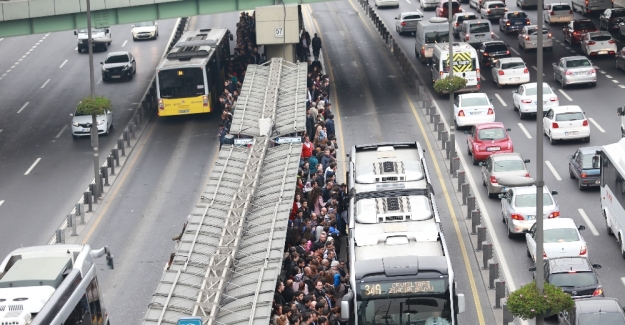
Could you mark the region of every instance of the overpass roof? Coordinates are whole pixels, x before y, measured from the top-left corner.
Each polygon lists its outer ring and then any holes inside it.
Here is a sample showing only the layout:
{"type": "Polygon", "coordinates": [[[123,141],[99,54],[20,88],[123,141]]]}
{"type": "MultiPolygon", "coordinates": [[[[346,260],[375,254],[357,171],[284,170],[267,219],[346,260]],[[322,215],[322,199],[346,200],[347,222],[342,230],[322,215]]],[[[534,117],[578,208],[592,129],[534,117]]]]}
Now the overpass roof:
{"type": "Polygon", "coordinates": [[[274,58],[261,65],[248,65],[240,96],[239,96],[233,118],[230,133],[236,135],[281,137],[288,134],[305,131],[307,79],[308,63],[292,63],[279,58],[274,58]],[[271,127],[262,127],[264,118],[271,127]]]}
{"type": "Polygon", "coordinates": [[[292,205],[302,144],[285,144],[270,148],[272,141],[266,137],[254,138],[251,147],[224,146],[221,151],[199,202],[192,213],[176,251],[170,269],[165,271],[149,306],[143,325],[175,324],[180,317],[200,316],[204,324],[268,324],[271,312],[271,303],[277,279],[280,273],[288,220],[292,205]]]}

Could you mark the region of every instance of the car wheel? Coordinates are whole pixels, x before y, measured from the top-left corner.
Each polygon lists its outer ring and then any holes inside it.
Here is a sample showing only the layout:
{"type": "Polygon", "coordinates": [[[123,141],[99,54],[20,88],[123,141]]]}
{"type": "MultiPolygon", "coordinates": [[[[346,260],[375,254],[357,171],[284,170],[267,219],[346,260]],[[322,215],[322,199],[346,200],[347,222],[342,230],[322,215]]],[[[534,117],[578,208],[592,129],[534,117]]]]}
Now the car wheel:
{"type": "Polygon", "coordinates": [[[620,240],[619,241],[621,252],[622,258],[625,259],[625,249],[623,247],[623,243],[621,239],[620,238],[620,234],[619,237],[620,240]]]}
{"type": "Polygon", "coordinates": [[[590,136],[589,136],[585,138],[584,137],[584,142],[589,143],[590,141],[590,136]]]}
{"type": "Polygon", "coordinates": [[[510,227],[509,225],[506,225],[507,231],[507,237],[511,239],[514,238],[515,234],[511,232],[510,227]]]}
{"type": "Polygon", "coordinates": [[[472,156],[472,152],[470,151],[470,147],[468,146],[468,142],[467,145],[467,154],[468,156],[472,156]]]}
{"type": "Polygon", "coordinates": [[[556,141],[555,138],[554,140],[552,135],[551,133],[548,135],[550,144],[553,145],[557,142],[556,141]]]}
{"type": "Polygon", "coordinates": [[[133,35],[133,41],[137,41],[137,37],[136,39],[133,35]]]}
{"type": "Polygon", "coordinates": [[[495,81],[497,88],[501,89],[502,88],[504,87],[499,83],[498,79],[495,79],[495,81]]]}
{"type": "Polygon", "coordinates": [[[502,211],[501,217],[502,215],[502,221],[505,225],[506,224],[506,220],[504,215],[502,211]]]}
{"type": "Polygon", "coordinates": [[[560,80],[561,88],[564,89],[566,88],[566,85],[563,79],[563,78],[562,76],[560,80]]]}
{"type": "Polygon", "coordinates": [[[476,159],[475,155],[472,155],[472,161],[473,165],[479,165],[479,161],[476,159]]]}
{"type": "Polygon", "coordinates": [[[619,63],[618,65],[618,60],[615,60],[615,66],[618,71],[620,68],[619,63]]]}
{"type": "Polygon", "coordinates": [[[527,248],[527,257],[533,260],[533,259],[529,250],[529,248],[527,248]]]}
{"type": "Polygon", "coordinates": [[[520,120],[526,119],[525,118],[525,114],[521,112],[520,107],[518,110],[520,120]]]}
{"type": "Polygon", "coordinates": [[[482,174],[482,184],[485,188],[487,186],[484,176],[482,174]]]}
{"type": "Polygon", "coordinates": [[[593,82],[591,83],[590,84],[591,87],[596,87],[596,82],[593,82]]]}
{"type": "Polygon", "coordinates": [[[576,178],[575,175],[571,169],[569,165],[569,175],[570,179],[574,179],[576,178]]]}
{"type": "Polygon", "coordinates": [[[491,193],[489,188],[487,185],[487,192],[488,198],[495,198],[496,196],[496,194],[495,193],[491,193]]]}

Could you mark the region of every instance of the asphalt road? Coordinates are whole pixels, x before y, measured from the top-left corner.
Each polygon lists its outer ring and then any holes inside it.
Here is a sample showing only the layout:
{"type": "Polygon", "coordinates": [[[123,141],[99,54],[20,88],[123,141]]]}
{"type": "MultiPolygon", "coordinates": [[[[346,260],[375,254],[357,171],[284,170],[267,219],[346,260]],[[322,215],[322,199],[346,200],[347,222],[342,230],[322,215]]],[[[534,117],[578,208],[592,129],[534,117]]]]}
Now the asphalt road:
{"type": "MultiPolygon", "coordinates": [[[[90,94],[88,54],[76,52],[76,37],[71,30],[55,33],[9,38],[0,40],[0,98],[4,98],[0,106],[0,191],[0,256],[20,246],[44,244],[52,235],[93,177],[93,157],[89,138],[73,140],[69,129],[72,113],[80,99],[90,94]]],[[[113,41],[107,52],[94,53],[96,94],[112,99],[115,128],[110,136],[100,136],[101,157],[106,157],[119,136],[148,85],[167,42],[175,20],[159,21],[160,37],[154,41],[132,42],[130,25],[111,26],[113,41]],[[132,81],[122,81],[103,84],[100,80],[100,63],[110,51],[130,50],[137,58],[137,74],[132,81]]]]}
{"type": "MultiPolygon", "coordinates": [[[[601,214],[598,190],[578,191],[576,182],[568,177],[568,156],[573,154],[577,147],[602,145],[617,142],[620,138],[620,122],[616,115],[616,108],[623,105],[622,100],[625,89],[625,73],[615,69],[614,58],[597,58],[592,60],[597,70],[598,79],[596,88],[584,86],[571,86],[564,90],[553,82],[551,63],[564,56],[581,55],[579,46],[570,47],[564,44],[561,26],[546,26],[554,35],[554,52],[544,52],[544,81],[549,83],[557,92],[561,105],[579,105],[591,120],[591,140],[589,144],[578,142],[567,142],[550,145],[546,136],[544,140],[544,163],[536,161],[536,120],[520,120],[517,113],[512,111],[512,87],[497,89],[492,81],[489,67],[482,70],[482,91],[493,97],[497,119],[510,128],[515,150],[532,161],[529,165],[532,176],[536,174],[537,164],[543,163],[545,184],[551,189],[560,192],[555,198],[560,207],[561,217],[571,217],[579,224],[584,224],[587,228],[582,234],[587,242],[591,261],[603,265],[597,272],[602,282],[606,296],[615,297],[625,303],[624,280],[625,266],[614,238],[606,235],[605,223],[601,214]]],[[[533,264],[529,258],[525,258],[526,246],[524,236],[511,240],[506,237],[505,227],[501,222],[501,211],[499,199],[488,199],[481,185],[478,190],[494,228],[489,231],[498,237],[506,260],[510,266],[510,270],[516,282],[520,284],[530,282],[533,277],[528,270],[533,264]]],[[[399,36],[394,30],[395,18],[400,12],[417,9],[418,3],[401,0],[399,9],[376,9],[404,52],[408,54],[413,65],[417,67],[422,78],[427,81],[429,89],[433,91],[429,81],[430,73],[427,67],[417,62],[414,56],[414,36],[399,36]]],[[[505,41],[512,49],[513,55],[522,57],[530,69],[531,81],[536,82],[536,51],[525,53],[518,48],[516,34],[505,35],[498,30],[498,22],[493,22],[496,39],[505,41]]],[[[459,130],[455,135],[459,144],[458,153],[466,156],[466,136],[459,130]]],[[[447,119],[451,107],[449,99],[437,97],[436,101],[447,119]]],[[[467,166],[476,184],[481,184],[480,166],[467,166]]],[[[532,22],[536,23],[536,10],[525,10],[532,22]]],[[[509,10],[521,10],[512,3],[508,0],[509,10]]],[[[434,11],[426,11],[426,19],[434,16],[434,11]]],[[[464,11],[475,11],[462,4],[464,11]]],[[[598,25],[598,17],[592,17],[593,22],[598,25]]],[[[623,42],[617,41],[619,49],[623,46],[623,42]]],[[[575,13],[576,18],[581,18],[581,14],[575,13]]]]}

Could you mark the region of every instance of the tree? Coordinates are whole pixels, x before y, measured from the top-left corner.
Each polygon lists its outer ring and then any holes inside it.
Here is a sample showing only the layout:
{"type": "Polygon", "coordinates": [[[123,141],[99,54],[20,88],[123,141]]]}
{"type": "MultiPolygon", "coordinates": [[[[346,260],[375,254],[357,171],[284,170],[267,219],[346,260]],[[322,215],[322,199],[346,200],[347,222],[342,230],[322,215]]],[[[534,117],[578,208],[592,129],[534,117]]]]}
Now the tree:
{"type": "Polygon", "coordinates": [[[453,77],[448,76],[444,78],[437,80],[434,84],[434,90],[439,94],[455,92],[456,91],[466,87],[467,80],[465,78],[453,75],[453,77]]]}
{"type": "Polygon", "coordinates": [[[547,316],[557,314],[562,311],[569,310],[574,307],[574,302],[572,298],[569,294],[564,292],[561,288],[549,283],[544,283],[544,293],[542,296],[539,292],[535,281],[523,286],[510,294],[507,300],[507,307],[511,314],[522,319],[531,319],[540,315],[547,316]]]}
{"type": "Polygon", "coordinates": [[[103,115],[107,110],[110,111],[112,110],[112,106],[111,101],[107,98],[99,96],[94,98],[90,96],[84,98],[78,103],[77,108],[77,113],[81,115],[90,115],[94,116],[103,115]]]}

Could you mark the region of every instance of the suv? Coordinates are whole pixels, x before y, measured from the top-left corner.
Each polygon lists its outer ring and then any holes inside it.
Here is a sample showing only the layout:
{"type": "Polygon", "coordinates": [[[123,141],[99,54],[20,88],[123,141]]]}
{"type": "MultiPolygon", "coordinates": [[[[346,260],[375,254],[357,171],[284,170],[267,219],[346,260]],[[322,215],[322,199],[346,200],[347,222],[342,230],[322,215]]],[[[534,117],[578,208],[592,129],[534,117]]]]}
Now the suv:
{"type": "MultiPolygon", "coordinates": [[[[546,282],[561,288],[565,292],[570,294],[573,299],[600,297],[604,296],[601,283],[594,269],[599,269],[602,267],[598,264],[591,264],[587,257],[560,257],[544,260],[544,276],[546,282]]],[[[536,271],[536,267],[531,267],[530,271],[536,271]]]]}
{"type": "Polygon", "coordinates": [[[489,41],[487,42],[482,42],[479,47],[479,55],[481,59],[481,66],[491,66],[495,63],[501,58],[512,57],[508,46],[502,41],[489,41]]]}
{"type": "Polygon", "coordinates": [[[132,79],[132,78],[136,72],[136,62],[134,56],[130,52],[124,51],[118,52],[113,52],[109,54],[104,62],[101,62],[102,67],[101,71],[102,75],[102,80],[106,82],[112,79],[118,79],[125,78],[132,79]]]}
{"type": "Polygon", "coordinates": [[[569,43],[570,45],[579,44],[586,33],[590,32],[594,32],[598,31],[596,25],[589,19],[577,19],[570,22],[563,29],[564,41],[569,43]]]}
{"type": "MultiPolygon", "coordinates": [[[[109,28],[92,28],[91,32],[92,36],[92,45],[94,50],[98,48],[103,49],[105,52],[111,44],[112,40],[111,35],[109,28]]],[[[77,36],[77,49],[80,54],[84,50],[88,50],[88,29],[79,29],[73,33],[77,36]]]]}
{"type": "Polygon", "coordinates": [[[573,325],[585,325],[608,324],[625,324],[625,309],[621,306],[616,298],[610,298],[604,297],[602,298],[582,299],[576,300],[573,309],[563,311],[558,314],[558,324],[573,325]]]}

